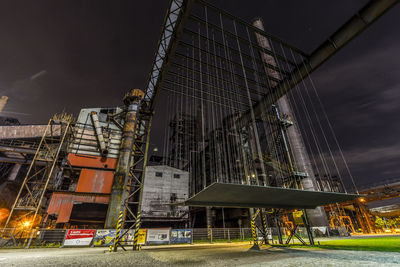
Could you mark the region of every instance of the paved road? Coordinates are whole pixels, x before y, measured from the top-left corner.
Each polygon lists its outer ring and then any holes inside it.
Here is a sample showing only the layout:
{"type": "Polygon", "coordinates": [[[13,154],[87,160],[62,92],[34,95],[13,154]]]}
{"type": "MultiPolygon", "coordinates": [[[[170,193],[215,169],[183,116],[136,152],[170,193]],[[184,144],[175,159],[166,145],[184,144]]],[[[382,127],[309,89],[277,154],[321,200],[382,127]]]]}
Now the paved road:
{"type": "Polygon", "coordinates": [[[137,252],[133,251],[110,253],[106,252],[104,248],[68,248],[58,249],[54,248],[25,250],[7,249],[0,250],[0,266],[125,266],[242,266],[341,266],[400,266],[400,253],[332,250],[279,248],[266,247],[259,251],[251,251],[249,243],[230,243],[232,244],[194,245],[167,247],[154,247],[137,252]]]}

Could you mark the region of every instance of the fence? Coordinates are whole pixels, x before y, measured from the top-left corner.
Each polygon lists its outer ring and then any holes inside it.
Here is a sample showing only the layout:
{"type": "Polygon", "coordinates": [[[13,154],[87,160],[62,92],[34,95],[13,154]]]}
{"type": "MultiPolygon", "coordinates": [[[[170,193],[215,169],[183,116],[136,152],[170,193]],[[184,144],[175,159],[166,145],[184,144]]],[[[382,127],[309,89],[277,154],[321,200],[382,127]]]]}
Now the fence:
{"type": "Polygon", "coordinates": [[[30,239],[32,239],[30,246],[58,246],[62,245],[64,238],[66,230],[64,229],[34,229],[27,231],[23,229],[11,228],[0,229],[0,248],[7,247],[26,247],[28,244],[30,239]]]}
{"type": "MultiPolygon", "coordinates": [[[[63,229],[34,229],[30,231],[25,231],[22,229],[14,229],[8,228],[6,229],[0,229],[0,248],[7,247],[58,247],[63,245],[67,230],[63,229]],[[32,238],[31,242],[28,241],[32,238]]],[[[252,235],[251,228],[211,228],[209,232],[207,228],[194,228],[192,231],[192,242],[197,243],[231,242],[246,241],[252,241],[252,235]]],[[[328,227],[312,227],[312,232],[314,237],[329,237],[332,232],[328,227]]],[[[276,227],[268,228],[267,238],[269,243],[278,243],[278,230],[276,227]]],[[[306,228],[300,227],[296,230],[296,234],[306,241],[308,241],[308,237],[306,228]]],[[[284,228],[281,228],[282,237],[284,241],[288,238],[289,234],[284,228]]],[[[263,232],[257,231],[258,240],[264,240],[263,232]]],[[[291,242],[298,242],[293,238],[291,242]]],[[[101,228],[96,231],[102,230],[101,228]]]]}

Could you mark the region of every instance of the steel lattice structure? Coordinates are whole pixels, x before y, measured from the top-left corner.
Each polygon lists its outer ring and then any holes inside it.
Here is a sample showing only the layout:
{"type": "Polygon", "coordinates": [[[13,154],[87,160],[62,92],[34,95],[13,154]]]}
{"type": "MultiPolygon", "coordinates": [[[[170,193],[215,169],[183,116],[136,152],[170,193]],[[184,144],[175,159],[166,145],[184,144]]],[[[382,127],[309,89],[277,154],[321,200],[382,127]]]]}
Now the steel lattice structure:
{"type": "MultiPolygon", "coordinates": [[[[126,214],[131,217],[124,221],[131,224],[130,228],[140,229],[141,199],[152,115],[161,105],[157,100],[164,92],[181,99],[190,99],[199,110],[202,140],[199,142],[194,161],[199,162],[192,171],[193,175],[191,189],[193,194],[203,189],[214,181],[307,188],[316,188],[311,167],[305,167],[307,159],[301,161],[295,158],[305,158],[305,153],[294,148],[302,145],[301,139],[290,133],[294,119],[280,104],[275,109],[275,103],[325,61],[392,6],[397,1],[371,2],[312,53],[308,54],[266,33],[259,27],[248,23],[202,0],[171,0],[164,23],[143,99],[139,106],[138,117],[135,126],[138,132],[144,129],[143,134],[138,134],[135,138],[130,182],[135,181],[136,185],[127,187],[129,197],[125,198],[126,207],[131,205],[126,214]],[[213,168],[210,162],[216,161],[211,154],[228,149],[229,145],[235,148],[227,153],[228,160],[233,162],[230,167],[219,165],[221,172],[205,171],[213,168]],[[217,109],[223,110],[213,126],[206,128],[205,123],[211,121],[217,109]],[[225,146],[219,147],[222,139],[225,146]],[[220,173],[229,173],[228,178],[220,173]],[[277,174],[271,176],[270,172],[277,174]]],[[[252,222],[262,212],[251,211],[252,222]]],[[[181,100],[180,105],[188,106],[187,102],[181,100]]],[[[197,112],[188,110],[192,115],[197,112]]]]}

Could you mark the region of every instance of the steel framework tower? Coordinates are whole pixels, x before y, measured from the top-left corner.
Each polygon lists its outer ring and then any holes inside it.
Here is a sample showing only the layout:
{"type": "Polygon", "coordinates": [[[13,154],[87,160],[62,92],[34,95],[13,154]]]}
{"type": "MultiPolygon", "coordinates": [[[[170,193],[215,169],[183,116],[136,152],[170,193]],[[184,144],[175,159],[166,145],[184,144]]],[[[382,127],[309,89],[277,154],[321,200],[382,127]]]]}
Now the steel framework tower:
{"type": "Polygon", "coordinates": [[[44,207],[43,199],[49,187],[53,186],[55,171],[60,160],[66,152],[68,136],[71,134],[71,116],[56,116],[50,120],[44,132],[23,182],[11,210],[4,227],[7,228],[12,218],[15,218],[16,212],[22,212],[27,226],[25,230],[29,230],[33,227],[41,224],[44,207]],[[42,162],[45,162],[44,167],[42,162]]]}

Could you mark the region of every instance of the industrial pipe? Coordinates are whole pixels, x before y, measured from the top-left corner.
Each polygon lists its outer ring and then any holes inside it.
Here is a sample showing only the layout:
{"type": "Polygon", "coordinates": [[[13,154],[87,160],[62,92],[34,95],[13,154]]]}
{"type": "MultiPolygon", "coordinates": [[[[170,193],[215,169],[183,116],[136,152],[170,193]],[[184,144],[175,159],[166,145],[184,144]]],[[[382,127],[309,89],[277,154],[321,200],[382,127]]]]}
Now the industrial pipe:
{"type": "MultiPolygon", "coordinates": [[[[0,155],[0,162],[10,163],[19,164],[31,164],[32,162],[32,160],[20,158],[16,158],[2,157],[0,155]]],[[[37,160],[36,162],[35,160],[35,164],[39,166],[45,166],[49,163],[46,161],[37,160]]]]}
{"type": "Polygon", "coordinates": [[[117,162],[108,210],[107,215],[106,223],[105,227],[108,229],[112,228],[116,228],[117,223],[120,211],[123,210],[124,202],[128,196],[128,192],[126,188],[128,184],[130,169],[133,161],[134,145],[134,141],[137,128],[136,121],[136,114],[138,110],[140,102],[143,97],[143,92],[137,89],[128,92],[125,96],[123,101],[126,107],[125,123],[124,123],[120,148],[118,161],[117,162]]]}
{"type": "Polygon", "coordinates": [[[0,113],[2,112],[7,103],[8,99],[8,97],[6,96],[1,96],[0,101],[0,113]]]}
{"type": "Polygon", "coordinates": [[[100,154],[105,157],[108,153],[108,149],[107,151],[106,145],[102,131],[102,127],[100,125],[99,119],[97,113],[98,112],[92,111],[91,114],[92,123],[95,130],[96,135],[100,150],[100,154]]]}
{"type": "MultiPolygon", "coordinates": [[[[323,43],[315,50],[311,54],[308,59],[304,61],[301,65],[292,72],[289,77],[279,83],[278,85],[271,89],[271,91],[252,107],[257,118],[263,111],[265,106],[269,106],[275,103],[280,98],[287,93],[300,82],[311,73],[348,43],[355,37],[367,28],[382,15],[400,1],[398,0],[371,0],[358,12],[351,18],[323,43]]],[[[247,111],[238,119],[237,123],[242,126],[248,124],[251,120],[251,112],[247,111]]]]}

